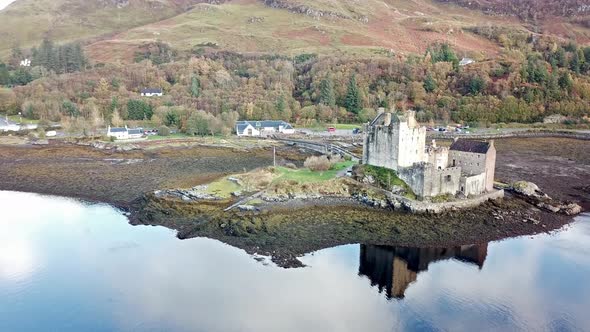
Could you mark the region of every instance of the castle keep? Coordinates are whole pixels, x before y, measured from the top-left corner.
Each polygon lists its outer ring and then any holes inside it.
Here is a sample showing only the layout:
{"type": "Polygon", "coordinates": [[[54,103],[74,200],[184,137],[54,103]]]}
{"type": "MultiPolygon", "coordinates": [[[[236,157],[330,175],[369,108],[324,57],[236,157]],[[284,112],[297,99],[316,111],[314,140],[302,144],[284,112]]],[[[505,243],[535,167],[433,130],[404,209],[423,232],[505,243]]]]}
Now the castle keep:
{"type": "Polygon", "coordinates": [[[370,123],[365,126],[365,137],[362,163],[387,168],[394,170],[402,180],[406,182],[416,195],[421,199],[446,194],[454,195],[461,194],[465,196],[476,196],[493,190],[493,186],[496,156],[496,152],[493,142],[476,141],[460,139],[453,142],[450,148],[438,146],[434,140],[431,145],[426,146],[426,128],[419,126],[415,118],[415,112],[408,111],[401,114],[386,112],[381,113],[370,123]]]}

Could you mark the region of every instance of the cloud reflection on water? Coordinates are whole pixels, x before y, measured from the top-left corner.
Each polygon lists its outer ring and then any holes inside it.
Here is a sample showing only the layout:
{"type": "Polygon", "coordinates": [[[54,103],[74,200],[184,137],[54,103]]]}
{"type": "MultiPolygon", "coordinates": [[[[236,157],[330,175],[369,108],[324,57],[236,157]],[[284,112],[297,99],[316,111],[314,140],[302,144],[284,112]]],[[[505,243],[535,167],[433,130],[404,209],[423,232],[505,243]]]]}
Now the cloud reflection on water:
{"type": "Polygon", "coordinates": [[[427,260],[412,261],[406,249],[379,247],[386,254],[374,256],[371,261],[381,267],[379,277],[358,267],[368,246],[352,245],[323,250],[303,257],[306,268],[287,270],[258,263],[243,251],[210,239],[177,240],[172,231],[157,227],[131,227],[119,212],[105,205],[84,205],[72,200],[17,193],[0,192],[0,208],[8,217],[0,220],[0,272],[13,269],[10,275],[29,278],[28,288],[14,294],[8,291],[18,283],[13,279],[0,277],[0,307],[17,301],[24,306],[0,312],[0,319],[16,325],[18,320],[33,314],[26,308],[43,307],[53,315],[45,320],[39,319],[39,332],[51,326],[59,330],[85,330],[101,323],[107,330],[250,331],[381,331],[437,329],[458,331],[485,330],[546,330],[583,329],[590,325],[590,284],[577,282],[590,278],[590,230],[588,216],[581,217],[579,222],[558,234],[514,239],[490,244],[483,259],[470,253],[472,264],[464,263],[466,251],[414,250],[414,254],[427,260]],[[400,280],[400,264],[407,267],[401,288],[404,299],[389,299],[379,291],[383,277],[391,270],[393,280],[400,280]],[[60,321],[60,311],[75,305],[77,311],[60,321]],[[47,284],[61,292],[59,296],[52,296],[47,284]],[[43,266],[43,273],[36,273],[38,266],[43,266]],[[36,207],[25,214],[28,206],[36,207]]]}

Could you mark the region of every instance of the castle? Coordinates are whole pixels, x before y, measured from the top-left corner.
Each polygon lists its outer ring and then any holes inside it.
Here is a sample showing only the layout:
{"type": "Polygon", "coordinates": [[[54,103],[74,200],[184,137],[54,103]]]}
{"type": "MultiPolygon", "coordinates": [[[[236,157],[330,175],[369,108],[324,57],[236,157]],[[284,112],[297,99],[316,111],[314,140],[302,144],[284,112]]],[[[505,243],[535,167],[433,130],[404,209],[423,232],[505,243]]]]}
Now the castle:
{"type": "Polygon", "coordinates": [[[420,199],[428,198],[448,194],[452,195],[477,196],[493,190],[496,156],[496,151],[493,140],[488,142],[460,139],[453,142],[450,148],[439,146],[433,140],[431,145],[426,146],[426,128],[417,123],[414,110],[401,113],[382,112],[371,122],[365,125],[365,133],[362,163],[370,165],[384,167],[396,171],[400,179],[404,181],[420,199]]]}

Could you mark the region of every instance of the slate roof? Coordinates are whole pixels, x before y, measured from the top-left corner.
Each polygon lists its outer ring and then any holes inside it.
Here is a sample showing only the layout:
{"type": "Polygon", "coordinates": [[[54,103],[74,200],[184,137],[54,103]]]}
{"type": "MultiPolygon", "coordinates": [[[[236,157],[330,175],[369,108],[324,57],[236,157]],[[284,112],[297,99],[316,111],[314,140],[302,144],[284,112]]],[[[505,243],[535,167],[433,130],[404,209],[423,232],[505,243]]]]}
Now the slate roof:
{"type": "Polygon", "coordinates": [[[461,139],[460,139],[451,144],[450,150],[482,154],[486,154],[491,146],[489,142],[461,139]]]}
{"type": "Polygon", "coordinates": [[[276,128],[274,129],[278,130],[280,126],[283,126],[283,129],[293,129],[292,125],[284,121],[276,120],[266,120],[262,121],[237,121],[236,124],[237,131],[242,132],[249,124],[253,126],[251,127],[258,128],[265,128],[269,127],[276,128]]]}
{"type": "Polygon", "coordinates": [[[134,129],[128,129],[128,134],[143,134],[143,129],[141,128],[138,128],[134,129]]]}
{"type": "Polygon", "coordinates": [[[151,94],[162,93],[162,89],[158,88],[144,88],[146,89],[142,89],[141,92],[143,94],[151,94]]]}
{"type": "Polygon", "coordinates": [[[110,127],[110,132],[126,132],[127,130],[127,128],[121,127],[112,127],[111,129],[110,127]]]}

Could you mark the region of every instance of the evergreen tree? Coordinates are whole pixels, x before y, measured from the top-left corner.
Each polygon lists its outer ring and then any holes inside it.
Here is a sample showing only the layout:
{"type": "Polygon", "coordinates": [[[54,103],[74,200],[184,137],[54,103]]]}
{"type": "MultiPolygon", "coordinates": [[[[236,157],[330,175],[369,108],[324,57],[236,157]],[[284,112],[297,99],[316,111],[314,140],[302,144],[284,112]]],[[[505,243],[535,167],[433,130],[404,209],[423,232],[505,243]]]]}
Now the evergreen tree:
{"type": "Polygon", "coordinates": [[[557,61],[557,65],[562,68],[564,68],[568,67],[568,61],[565,50],[560,46],[556,49],[555,57],[557,61]]]}
{"type": "Polygon", "coordinates": [[[6,65],[2,62],[0,62],[0,85],[9,85],[11,82],[10,74],[6,65]]]}
{"type": "Polygon", "coordinates": [[[63,113],[71,117],[78,117],[80,114],[77,105],[68,100],[67,100],[63,102],[62,107],[62,113],[63,113]]]}
{"type": "Polygon", "coordinates": [[[201,86],[199,78],[197,76],[193,76],[191,79],[191,81],[190,92],[192,97],[197,98],[200,96],[201,88],[201,86]]]}
{"type": "Polygon", "coordinates": [[[580,73],[581,65],[581,60],[579,56],[579,54],[576,50],[576,52],[574,52],[572,58],[570,62],[570,69],[574,72],[578,74],[580,73]]]}
{"type": "Polygon", "coordinates": [[[280,94],[277,99],[276,104],[276,110],[280,117],[285,113],[286,107],[286,103],[285,98],[283,93],[280,93],[280,94]]]}
{"type": "Polygon", "coordinates": [[[561,73],[558,81],[559,85],[562,89],[566,90],[569,92],[572,90],[573,86],[573,80],[570,74],[569,73],[564,71],[564,72],[561,73]]]}
{"type": "Polygon", "coordinates": [[[28,70],[24,68],[21,67],[12,73],[11,78],[11,83],[15,85],[25,85],[29,83],[33,80],[32,76],[28,70]]]}
{"type": "Polygon", "coordinates": [[[361,102],[359,90],[356,81],[356,75],[353,73],[350,77],[347,90],[347,94],[345,98],[344,105],[348,112],[352,113],[357,114],[361,111],[362,107],[361,106],[361,102]]]}
{"type": "Polygon", "coordinates": [[[129,100],[127,104],[128,119],[133,120],[150,120],[153,114],[153,110],[152,106],[142,100],[129,100]]]}
{"type": "Polygon", "coordinates": [[[320,84],[320,103],[327,106],[334,107],[336,104],[336,99],[334,91],[334,84],[332,79],[329,75],[323,79],[320,84]]]}
{"type": "Polygon", "coordinates": [[[423,84],[424,89],[429,93],[433,92],[437,88],[437,84],[436,82],[430,73],[429,73],[425,79],[425,80],[423,84]]]}

